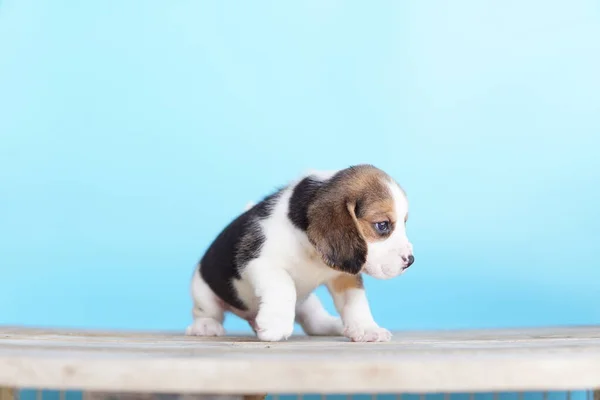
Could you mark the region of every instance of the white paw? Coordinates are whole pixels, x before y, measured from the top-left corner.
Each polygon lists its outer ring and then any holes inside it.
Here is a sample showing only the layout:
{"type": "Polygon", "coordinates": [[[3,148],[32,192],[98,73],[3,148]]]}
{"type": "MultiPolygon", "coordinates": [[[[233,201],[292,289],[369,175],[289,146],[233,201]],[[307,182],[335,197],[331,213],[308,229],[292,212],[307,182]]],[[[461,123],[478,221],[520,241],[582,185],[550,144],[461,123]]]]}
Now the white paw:
{"type": "Polygon", "coordinates": [[[221,336],[225,335],[225,331],[223,325],[218,321],[212,318],[197,318],[186,330],[186,335],[191,336],[221,336]]]}
{"type": "Polygon", "coordinates": [[[281,317],[277,318],[273,317],[266,317],[259,314],[255,322],[256,331],[258,338],[262,341],[267,341],[271,342],[285,340],[289,338],[292,335],[294,327],[293,316],[290,318],[281,317]]]}
{"type": "Polygon", "coordinates": [[[341,320],[339,317],[329,316],[327,318],[323,318],[316,321],[310,321],[310,323],[306,323],[303,329],[307,335],[316,336],[339,336],[343,335],[344,328],[341,320]]]}
{"type": "Polygon", "coordinates": [[[366,326],[358,324],[350,324],[345,326],[344,331],[344,335],[350,339],[354,342],[385,342],[390,341],[392,336],[391,332],[386,329],[380,327],[376,325],[374,326],[366,326]]]}

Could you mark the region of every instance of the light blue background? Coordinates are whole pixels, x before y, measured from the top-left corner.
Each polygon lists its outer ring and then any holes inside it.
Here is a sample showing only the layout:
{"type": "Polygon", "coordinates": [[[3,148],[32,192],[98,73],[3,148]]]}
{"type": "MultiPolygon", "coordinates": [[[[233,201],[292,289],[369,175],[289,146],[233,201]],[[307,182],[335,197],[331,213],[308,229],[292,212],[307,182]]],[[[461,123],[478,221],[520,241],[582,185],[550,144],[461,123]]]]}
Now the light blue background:
{"type": "MultiPolygon", "coordinates": [[[[354,163],[373,163],[388,171],[407,189],[411,203],[409,234],[415,246],[416,263],[404,277],[390,281],[366,280],[375,319],[390,329],[493,327],[600,323],[600,211],[600,3],[596,1],[550,2],[546,1],[360,2],[326,1],[272,2],[0,0],[0,323],[44,326],[183,330],[190,321],[189,279],[195,263],[214,236],[246,205],[309,168],[341,168],[354,163]]],[[[245,323],[230,317],[226,328],[249,331],[245,323]]]]}

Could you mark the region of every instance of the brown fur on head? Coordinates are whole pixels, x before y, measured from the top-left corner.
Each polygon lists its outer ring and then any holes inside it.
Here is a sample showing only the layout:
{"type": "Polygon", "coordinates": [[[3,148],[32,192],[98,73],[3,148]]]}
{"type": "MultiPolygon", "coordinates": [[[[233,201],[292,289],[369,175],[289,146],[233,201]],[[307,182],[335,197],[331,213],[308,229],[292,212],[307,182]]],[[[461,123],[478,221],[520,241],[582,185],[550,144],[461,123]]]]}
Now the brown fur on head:
{"type": "Polygon", "coordinates": [[[370,165],[360,165],[341,170],[320,188],[318,194],[308,210],[308,224],[307,234],[310,241],[314,245],[326,264],[333,268],[352,274],[358,274],[363,268],[367,260],[369,244],[384,240],[390,236],[397,219],[393,196],[388,185],[393,182],[384,172],[370,165]],[[376,231],[372,224],[387,220],[391,226],[389,233],[383,234],[376,231]]]}

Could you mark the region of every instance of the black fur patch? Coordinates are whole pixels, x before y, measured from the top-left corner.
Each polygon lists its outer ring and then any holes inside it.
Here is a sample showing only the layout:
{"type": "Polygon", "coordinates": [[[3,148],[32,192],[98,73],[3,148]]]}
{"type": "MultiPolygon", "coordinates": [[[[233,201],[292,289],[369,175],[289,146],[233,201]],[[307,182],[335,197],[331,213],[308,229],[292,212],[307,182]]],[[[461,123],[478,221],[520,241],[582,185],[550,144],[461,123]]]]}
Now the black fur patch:
{"type": "Polygon", "coordinates": [[[253,259],[259,256],[265,237],[259,224],[261,220],[271,215],[274,206],[281,193],[280,189],[242,214],[230,223],[217,237],[209,247],[200,262],[200,274],[215,294],[228,304],[240,310],[247,310],[247,306],[240,300],[233,286],[233,280],[241,278],[240,271],[253,259]]]}
{"type": "Polygon", "coordinates": [[[308,208],[313,201],[319,189],[323,186],[323,182],[319,181],[312,177],[306,177],[296,185],[289,202],[289,206],[288,217],[296,227],[305,232],[308,228],[309,223],[308,218],[308,208]]]}

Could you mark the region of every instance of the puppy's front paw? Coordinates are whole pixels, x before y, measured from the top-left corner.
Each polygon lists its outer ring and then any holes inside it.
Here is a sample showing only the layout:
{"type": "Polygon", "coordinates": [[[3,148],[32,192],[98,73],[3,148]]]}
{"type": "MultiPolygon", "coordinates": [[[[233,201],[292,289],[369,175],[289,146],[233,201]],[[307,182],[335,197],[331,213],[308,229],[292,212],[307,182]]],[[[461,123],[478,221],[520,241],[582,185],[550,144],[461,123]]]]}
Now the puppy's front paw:
{"type": "Polygon", "coordinates": [[[347,324],[344,329],[344,336],[350,339],[354,342],[385,342],[390,341],[392,336],[391,332],[384,328],[382,328],[376,325],[372,326],[366,326],[358,324],[347,324]]]}
{"type": "Polygon", "coordinates": [[[223,336],[225,332],[224,328],[220,322],[212,318],[197,318],[186,330],[186,335],[191,336],[223,336]]]}
{"type": "Polygon", "coordinates": [[[293,315],[290,323],[290,318],[284,317],[260,315],[260,312],[255,321],[255,328],[258,338],[262,341],[267,341],[271,342],[285,340],[289,338],[292,334],[294,328],[293,315]]]}

